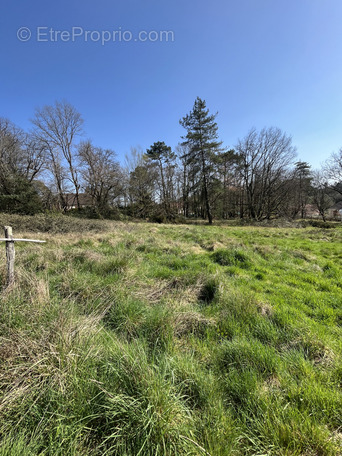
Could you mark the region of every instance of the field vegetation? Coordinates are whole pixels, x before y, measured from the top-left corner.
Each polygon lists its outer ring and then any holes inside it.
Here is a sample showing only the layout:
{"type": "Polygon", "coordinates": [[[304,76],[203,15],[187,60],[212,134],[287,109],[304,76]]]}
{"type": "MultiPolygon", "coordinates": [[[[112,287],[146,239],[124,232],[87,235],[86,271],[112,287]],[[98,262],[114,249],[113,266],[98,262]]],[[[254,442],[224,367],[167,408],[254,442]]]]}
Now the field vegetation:
{"type": "MultiPolygon", "coordinates": [[[[17,235],[47,240],[45,245],[16,244],[16,284],[10,289],[1,289],[0,301],[0,456],[165,455],[241,455],[342,456],[342,228],[337,224],[327,225],[330,229],[310,226],[303,227],[171,225],[80,220],[40,216],[36,218],[1,215],[1,224],[12,224],[17,235]]],[[[5,249],[2,245],[0,276],[5,284],[5,249]]]]}

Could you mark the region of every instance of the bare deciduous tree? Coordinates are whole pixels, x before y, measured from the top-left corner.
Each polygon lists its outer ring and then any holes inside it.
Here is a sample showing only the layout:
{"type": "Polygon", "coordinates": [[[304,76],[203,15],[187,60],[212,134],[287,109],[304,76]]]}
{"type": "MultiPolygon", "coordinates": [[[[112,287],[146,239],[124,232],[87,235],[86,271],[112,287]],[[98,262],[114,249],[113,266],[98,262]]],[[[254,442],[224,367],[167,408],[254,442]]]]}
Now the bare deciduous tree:
{"type": "Polygon", "coordinates": [[[250,131],[246,137],[238,142],[236,149],[241,161],[240,170],[244,184],[247,202],[247,207],[249,215],[252,219],[270,218],[272,214],[276,213],[280,207],[283,199],[286,195],[283,191],[283,187],[286,180],[284,178],[296,155],[295,149],[292,145],[292,138],[288,136],[279,129],[273,128],[263,129],[259,132],[254,129],[250,131]]]}
{"type": "Polygon", "coordinates": [[[27,134],[10,122],[8,119],[0,118],[0,165],[10,173],[17,173],[31,182],[35,179],[44,168],[46,160],[45,150],[44,145],[35,140],[31,135],[27,134]]]}
{"type": "Polygon", "coordinates": [[[116,156],[114,151],[93,146],[90,141],[79,144],[79,155],[81,166],[81,171],[85,186],[85,190],[92,196],[94,206],[100,210],[104,210],[108,207],[110,200],[114,201],[123,191],[123,178],[120,166],[116,160],[116,156]]]}
{"type": "Polygon", "coordinates": [[[337,192],[342,195],[342,147],[337,153],[333,153],[330,157],[325,164],[324,169],[327,177],[331,183],[331,188],[337,192]]]}
{"type": "Polygon", "coordinates": [[[0,196],[2,209],[31,213],[39,209],[40,205],[38,195],[33,184],[34,179],[38,177],[42,170],[45,163],[44,149],[35,143],[30,136],[17,127],[7,119],[0,118],[0,196]]]}
{"type": "Polygon", "coordinates": [[[50,163],[63,209],[67,208],[64,195],[65,189],[65,180],[68,179],[74,187],[77,206],[80,208],[79,197],[80,184],[76,160],[75,145],[76,138],[81,135],[83,120],[80,114],[72,105],[65,101],[60,102],[55,102],[53,106],[49,105],[42,108],[37,108],[32,122],[35,127],[35,136],[39,143],[43,144],[49,156],[50,163]],[[65,160],[67,169],[62,165],[65,160]]]}
{"type": "Polygon", "coordinates": [[[132,212],[132,215],[144,218],[151,216],[154,211],[155,205],[154,201],[155,185],[157,179],[156,168],[146,163],[138,166],[130,172],[129,179],[129,186],[128,191],[130,196],[132,212]]]}
{"type": "Polygon", "coordinates": [[[314,205],[316,206],[324,222],[326,222],[327,211],[333,203],[333,199],[329,193],[328,176],[325,172],[320,170],[313,173],[312,188],[314,205]]]}

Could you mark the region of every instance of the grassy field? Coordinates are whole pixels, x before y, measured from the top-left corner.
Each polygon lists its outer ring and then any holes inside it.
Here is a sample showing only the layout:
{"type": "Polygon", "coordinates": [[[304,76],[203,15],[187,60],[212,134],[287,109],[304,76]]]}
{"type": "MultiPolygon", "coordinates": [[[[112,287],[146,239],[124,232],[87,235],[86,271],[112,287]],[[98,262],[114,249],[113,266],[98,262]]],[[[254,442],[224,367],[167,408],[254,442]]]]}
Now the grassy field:
{"type": "MultiPolygon", "coordinates": [[[[47,239],[46,245],[16,244],[17,281],[13,289],[1,292],[0,300],[0,456],[32,455],[126,455],[215,455],[342,455],[342,228],[288,228],[164,225],[85,221],[59,222],[0,216],[2,224],[11,223],[17,235],[47,239]]],[[[4,248],[2,244],[0,272],[4,283],[4,248]]]]}

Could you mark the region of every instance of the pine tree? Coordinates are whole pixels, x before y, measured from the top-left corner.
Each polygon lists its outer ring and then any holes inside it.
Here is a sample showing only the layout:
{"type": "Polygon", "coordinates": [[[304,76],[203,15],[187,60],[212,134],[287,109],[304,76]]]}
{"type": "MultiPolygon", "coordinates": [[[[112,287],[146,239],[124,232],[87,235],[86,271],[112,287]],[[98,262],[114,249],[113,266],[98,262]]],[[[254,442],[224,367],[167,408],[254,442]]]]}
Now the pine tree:
{"type": "Polygon", "coordinates": [[[297,200],[297,205],[301,215],[302,220],[305,216],[305,209],[308,202],[309,195],[311,184],[312,177],[311,166],[306,162],[299,161],[295,163],[294,175],[296,182],[295,188],[297,200]]]}
{"type": "Polygon", "coordinates": [[[199,174],[201,186],[202,196],[205,208],[206,215],[210,224],[212,224],[213,217],[211,207],[211,196],[210,192],[214,171],[214,157],[220,150],[221,143],[218,139],[216,118],[217,114],[209,115],[209,111],[206,107],[206,102],[198,97],[196,98],[192,111],[180,120],[180,124],[187,130],[187,135],[182,139],[186,140],[181,144],[189,147],[185,158],[188,165],[192,167],[195,172],[199,174]]]}
{"type": "Polygon", "coordinates": [[[172,182],[168,182],[167,176],[165,175],[174,165],[173,163],[176,158],[170,147],[163,142],[158,141],[153,144],[146,152],[146,158],[157,164],[159,172],[160,181],[161,185],[161,200],[165,214],[168,220],[172,218],[171,203],[170,205],[171,195],[171,190],[172,182]]]}

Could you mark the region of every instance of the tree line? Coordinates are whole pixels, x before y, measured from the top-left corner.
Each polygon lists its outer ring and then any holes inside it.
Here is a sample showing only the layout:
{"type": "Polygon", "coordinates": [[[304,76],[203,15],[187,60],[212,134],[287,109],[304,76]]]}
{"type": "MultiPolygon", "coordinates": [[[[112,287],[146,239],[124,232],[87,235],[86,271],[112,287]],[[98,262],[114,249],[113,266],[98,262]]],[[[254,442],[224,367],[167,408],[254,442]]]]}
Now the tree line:
{"type": "Polygon", "coordinates": [[[178,121],[184,129],[184,135],[175,150],[159,139],[145,151],[133,148],[123,163],[119,163],[115,151],[94,145],[91,140],[84,140],[82,116],[69,102],[63,101],[36,109],[31,122],[33,127],[27,133],[5,118],[0,118],[0,211],[32,214],[46,210],[56,210],[66,212],[72,210],[92,216],[116,217],[122,215],[157,221],[175,221],[185,218],[196,218],[207,219],[210,225],[214,219],[246,218],[260,221],[278,217],[305,218],[310,207],[315,208],[325,222],[328,209],[342,199],[342,149],[331,155],[320,170],[312,170],[310,164],[299,160],[290,136],[278,128],[272,127],[260,130],[252,129],[231,148],[224,147],[218,133],[217,114],[210,114],[205,101],[198,97],[189,113],[178,121]]]}

